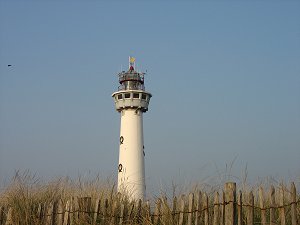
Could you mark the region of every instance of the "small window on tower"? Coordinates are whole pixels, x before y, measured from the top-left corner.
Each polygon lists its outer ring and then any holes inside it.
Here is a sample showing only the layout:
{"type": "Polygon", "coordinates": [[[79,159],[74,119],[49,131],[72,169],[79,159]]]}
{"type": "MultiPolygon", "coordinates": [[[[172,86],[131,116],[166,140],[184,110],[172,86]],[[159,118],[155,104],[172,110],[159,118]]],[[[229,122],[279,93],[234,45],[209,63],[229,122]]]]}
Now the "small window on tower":
{"type": "Polygon", "coordinates": [[[134,98],[138,99],[139,97],[139,93],[135,93],[133,94],[133,98],[134,98]]]}
{"type": "Polygon", "coordinates": [[[119,94],[118,97],[118,99],[122,99],[122,94],[119,94]]]}
{"type": "Polygon", "coordinates": [[[142,99],[145,100],[146,100],[146,94],[142,94],[142,99]]]}
{"type": "Polygon", "coordinates": [[[125,93],[125,98],[130,98],[130,93],[125,93]]]}

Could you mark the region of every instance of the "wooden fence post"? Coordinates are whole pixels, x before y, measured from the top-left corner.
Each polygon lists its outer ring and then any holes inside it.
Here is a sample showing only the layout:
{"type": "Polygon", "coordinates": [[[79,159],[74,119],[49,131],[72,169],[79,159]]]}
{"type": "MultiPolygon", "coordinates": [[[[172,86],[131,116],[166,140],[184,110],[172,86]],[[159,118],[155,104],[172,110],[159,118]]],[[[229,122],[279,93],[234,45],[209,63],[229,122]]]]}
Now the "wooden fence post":
{"type": "Polygon", "coordinates": [[[290,195],[291,207],[291,217],[292,225],[297,225],[297,211],[296,206],[297,208],[296,199],[296,188],[294,182],[292,182],[291,185],[290,195]]]}
{"type": "Polygon", "coordinates": [[[98,203],[97,218],[97,223],[95,224],[99,223],[97,224],[102,224],[102,223],[104,219],[104,215],[105,207],[104,203],[105,205],[105,200],[103,199],[99,199],[98,203]]]}
{"type": "Polygon", "coordinates": [[[0,209],[0,225],[4,224],[4,210],[5,210],[4,206],[1,206],[0,209]]]}
{"type": "Polygon", "coordinates": [[[221,211],[221,225],[225,225],[225,210],[226,204],[225,197],[226,199],[225,195],[225,191],[223,189],[222,194],[222,203],[221,208],[222,206],[221,211]]]}
{"type": "Polygon", "coordinates": [[[248,193],[248,198],[247,205],[248,203],[247,212],[247,225],[254,225],[254,198],[253,193],[251,190],[249,194],[248,193]]]}
{"type": "Polygon", "coordinates": [[[39,222],[42,222],[43,216],[42,207],[42,203],[39,203],[38,206],[37,214],[37,218],[39,222]]]}
{"type": "Polygon", "coordinates": [[[242,198],[243,194],[242,196],[242,192],[240,189],[237,199],[237,209],[238,213],[237,211],[238,217],[238,225],[242,225],[243,223],[243,208],[242,204],[243,204],[242,198]]]}
{"type": "Polygon", "coordinates": [[[74,216],[75,218],[74,214],[75,215],[74,211],[75,211],[74,201],[74,197],[71,197],[70,200],[70,204],[69,219],[69,225],[73,225],[74,223],[74,216]]]}
{"type": "Polygon", "coordinates": [[[66,203],[65,210],[64,214],[63,225],[68,225],[69,224],[69,220],[70,206],[70,201],[69,199],[66,203]]]}
{"type": "Polygon", "coordinates": [[[119,225],[122,225],[124,220],[124,212],[125,206],[123,202],[122,201],[120,208],[120,212],[119,225]]]}
{"type": "Polygon", "coordinates": [[[280,192],[279,199],[279,205],[280,203],[279,213],[280,217],[281,225],[286,225],[285,213],[284,202],[284,188],[283,183],[280,188],[279,194],[280,192]]]}
{"type": "Polygon", "coordinates": [[[55,212],[55,224],[58,225],[62,225],[63,221],[63,215],[64,213],[62,201],[60,198],[56,203],[55,212]]]}
{"type": "Polygon", "coordinates": [[[131,221],[133,217],[134,212],[135,204],[134,202],[131,202],[128,206],[127,221],[131,221]]]}
{"type": "Polygon", "coordinates": [[[102,219],[103,223],[103,224],[107,224],[108,218],[108,216],[109,212],[108,214],[109,202],[107,198],[106,197],[104,204],[103,221],[102,219]]]}
{"type": "Polygon", "coordinates": [[[276,208],[275,201],[275,189],[273,185],[272,184],[270,191],[270,225],[274,225],[276,224],[275,215],[275,206],[276,208]]]}
{"type": "Polygon", "coordinates": [[[220,209],[219,204],[219,194],[217,191],[214,198],[214,208],[213,221],[213,225],[220,225],[220,214],[219,207],[220,209]]]}
{"type": "Polygon", "coordinates": [[[184,210],[185,206],[184,195],[181,195],[181,197],[179,201],[179,220],[178,225],[183,225],[184,219],[184,210]]]}
{"type": "Polygon", "coordinates": [[[165,197],[161,197],[161,214],[160,219],[161,217],[161,223],[166,223],[163,221],[167,221],[165,220],[169,217],[167,216],[171,216],[170,213],[171,213],[169,208],[168,206],[167,197],[163,196],[165,197]]]}
{"type": "Polygon", "coordinates": [[[150,204],[149,201],[146,201],[145,204],[145,215],[144,220],[145,218],[145,223],[150,223],[148,224],[152,223],[151,216],[150,204]]]}
{"type": "Polygon", "coordinates": [[[110,218],[111,216],[110,220],[110,224],[113,225],[115,224],[116,219],[115,214],[117,207],[118,201],[116,200],[111,199],[111,207],[110,218]]]}
{"type": "Polygon", "coordinates": [[[97,222],[98,217],[101,207],[101,199],[99,198],[97,198],[95,202],[93,216],[93,223],[94,225],[98,223],[97,222]]]}
{"type": "Polygon", "coordinates": [[[47,225],[52,225],[53,219],[53,207],[54,207],[53,203],[49,203],[47,206],[46,210],[46,214],[45,219],[46,220],[45,223],[47,225]]]}
{"type": "Polygon", "coordinates": [[[13,208],[10,207],[8,210],[6,220],[5,225],[14,225],[13,222],[13,208]]]}
{"type": "Polygon", "coordinates": [[[225,205],[226,203],[225,210],[225,225],[235,225],[237,224],[236,217],[236,183],[232,182],[229,182],[225,184],[225,205]]]}
{"type": "Polygon", "coordinates": [[[195,215],[195,225],[201,224],[200,219],[201,219],[202,203],[202,193],[199,191],[197,191],[195,197],[195,204],[196,202],[195,206],[196,210],[195,215]]]}
{"type": "Polygon", "coordinates": [[[177,198],[176,195],[173,199],[172,212],[172,218],[173,224],[177,223],[178,221],[177,205],[177,198]]]}
{"type": "Polygon", "coordinates": [[[83,221],[87,223],[91,223],[91,197],[81,197],[83,198],[78,198],[79,212],[79,217],[80,221],[83,221]]]}
{"type": "Polygon", "coordinates": [[[203,196],[204,198],[204,223],[205,225],[209,225],[210,218],[209,217],[209,201],[208,196],[205,192],[203,196]]]}
{"type": "Polygon", "coordinates": [[[73,220],[72,224],[75,224],[79,223],[79,208],[78,197],[75,198],[75,197],[71,200],[73,200],[73,220]]]}
{"type": "Polygon", "coordinates": [[[161,198],[157,199],[156,206],[154,214],[155,214],[153,221],[154,224],[157,225],[155,224],[160,224],[161,208],[161,199],[159,199],[161,198]]]}
{"type": "Polygon", "coordinates": [[[140,198],[138,202],[137,213],[137,224],[141,224],[142,220],[142,201],[140,198]]]}
{"type": "Polygon", "coordinates": [[[261,213],[261,223],[262,225],[266,225],[267,224],[266,213],[265,204],[264,191],[262,187],[260,187],[259,190],[259,203],[261,210],[260,209],[261,213]]]}
{"type": "Polygon", "coordinates": [[[189,196],[189,200],[188,205],[189,203],[188,208],[188,220],[187,225],[192,225],[193,211],[194,197],[193,193],[190,193],[189,196]]]}

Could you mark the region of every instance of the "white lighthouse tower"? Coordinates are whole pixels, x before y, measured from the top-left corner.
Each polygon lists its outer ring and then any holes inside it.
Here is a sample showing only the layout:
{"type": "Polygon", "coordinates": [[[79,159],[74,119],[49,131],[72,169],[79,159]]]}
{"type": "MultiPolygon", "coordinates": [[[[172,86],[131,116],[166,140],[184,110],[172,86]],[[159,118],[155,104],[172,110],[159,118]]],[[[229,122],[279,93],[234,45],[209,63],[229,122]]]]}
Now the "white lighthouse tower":
{"type": "Polygon", "coordinates": [[[118,192],[126,194],[132,199],[144,199],[146,186],[145,185],[145,171],[144,160],[145,154],[144,150],[143,129],[143,115],[148,109],[149,102],[152,95],[148,92],[145,91],[144,82],[144,77],[145,73],[136,71],[135,66],[135,58],[129,56],[129,69],[118,74],[120,86],[119,86],[118,91],[113,93],[112,96],[114,99],[116,109],[121,115],[120,138],[118,174],[118,192]]]}

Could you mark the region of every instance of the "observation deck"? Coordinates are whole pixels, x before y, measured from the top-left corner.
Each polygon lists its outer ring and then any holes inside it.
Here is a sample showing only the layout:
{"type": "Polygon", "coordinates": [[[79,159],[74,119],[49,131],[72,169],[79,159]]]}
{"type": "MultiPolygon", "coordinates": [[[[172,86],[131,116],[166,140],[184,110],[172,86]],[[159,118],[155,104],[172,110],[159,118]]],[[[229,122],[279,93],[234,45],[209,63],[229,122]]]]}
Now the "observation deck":
{"type": "Polygon", "coordinates": [[[120,86],[118,87],[118,91],[113,93],[112,96],[114,99],[116,110],[120,112],[125,109],[135,109],[140,110],[145,113],[148,109],[149,102],[151,97],[152,97],[151,93],[145,91],[144,80],[145,73],[135,71],[133,65],[129,65],[131,66],[127,72],[123,71],[118,74],[120,86]]]}

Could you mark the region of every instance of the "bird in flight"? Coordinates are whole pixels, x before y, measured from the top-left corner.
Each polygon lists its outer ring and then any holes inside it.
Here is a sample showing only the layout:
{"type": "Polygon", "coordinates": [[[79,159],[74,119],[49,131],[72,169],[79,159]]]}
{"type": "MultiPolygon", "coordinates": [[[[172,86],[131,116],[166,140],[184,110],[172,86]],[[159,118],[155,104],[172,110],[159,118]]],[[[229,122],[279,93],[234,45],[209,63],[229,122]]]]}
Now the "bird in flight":
{"type": "Polygon", "coordinates": [[[13,65],[9,64],[8,67],[11,67],[13,65]]]}

